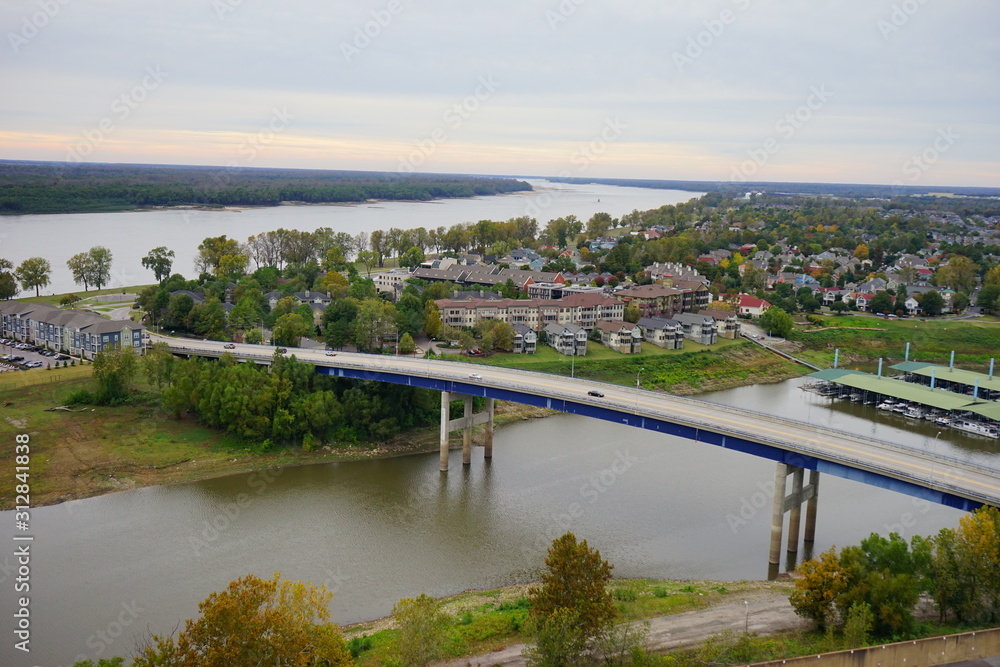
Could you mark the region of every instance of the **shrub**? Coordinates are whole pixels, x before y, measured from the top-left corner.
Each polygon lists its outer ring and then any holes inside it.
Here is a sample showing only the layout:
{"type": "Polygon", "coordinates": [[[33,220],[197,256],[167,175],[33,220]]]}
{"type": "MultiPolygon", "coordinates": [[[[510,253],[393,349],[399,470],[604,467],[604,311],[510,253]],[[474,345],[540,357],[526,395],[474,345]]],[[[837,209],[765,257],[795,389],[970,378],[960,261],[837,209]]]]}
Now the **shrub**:
{"type": "Polygon", "coordinates": [[[92,393],[86,389],[80,389],[71,393],[66,400],[69,405],[88,405],[94,403],[95,399],[92,393]]]}
{"type": "Polygon", "coordinates": [[[613,589],[613,596],[616,601],[625,602],[633,602],[638,598],[638,594],[634,587],[630,586],[626,586],[613,589]]]}
{"type": "Polygon", "coordinates": [[[355,637],[348,641],[346,645],[353,658],[357,659],[362,653],[372,649],[373,645],[372,638],[365,634],[360,637],[355,637]]]}
{"type": "Polygon", "coordinates": [[[661,586],[656,586],[652,588],[652,595],[657,598],[663,598],[667,597],[668,593],[665,587],[661,586]]]}

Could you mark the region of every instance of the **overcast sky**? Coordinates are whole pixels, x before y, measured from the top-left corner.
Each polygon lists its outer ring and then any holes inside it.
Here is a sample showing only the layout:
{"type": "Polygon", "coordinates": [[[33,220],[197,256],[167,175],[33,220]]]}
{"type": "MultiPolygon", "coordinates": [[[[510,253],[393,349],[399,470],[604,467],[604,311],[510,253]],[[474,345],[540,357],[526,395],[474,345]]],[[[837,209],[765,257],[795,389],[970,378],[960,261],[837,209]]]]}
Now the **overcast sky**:
{"type": "Polygon", "coordinates": [[[0,158],[535,175],[558,175],[664,179],[802,181],[1000,186],[1000,4],[995,0],[815,0],[719,0],[676,2],[665,0],[283,0],[0,0],[0,24],[6,37],[0,49],[0,158]]]}

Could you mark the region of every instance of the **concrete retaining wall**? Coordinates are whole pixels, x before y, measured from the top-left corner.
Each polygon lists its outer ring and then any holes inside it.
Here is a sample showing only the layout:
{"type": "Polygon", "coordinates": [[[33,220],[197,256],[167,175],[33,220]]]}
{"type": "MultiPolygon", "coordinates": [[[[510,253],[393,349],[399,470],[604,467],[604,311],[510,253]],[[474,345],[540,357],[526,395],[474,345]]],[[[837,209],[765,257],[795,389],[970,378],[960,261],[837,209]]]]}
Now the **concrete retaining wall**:
{"type": "Polygon", "coordinates": [[[754,664],[759,667],[777,665],[793,666],[807,664],[818,667],[918,667],[949,664],[960,661],[990,657],[1000,655],[1000,628],[877,646],[865,648],[754,664]]]}

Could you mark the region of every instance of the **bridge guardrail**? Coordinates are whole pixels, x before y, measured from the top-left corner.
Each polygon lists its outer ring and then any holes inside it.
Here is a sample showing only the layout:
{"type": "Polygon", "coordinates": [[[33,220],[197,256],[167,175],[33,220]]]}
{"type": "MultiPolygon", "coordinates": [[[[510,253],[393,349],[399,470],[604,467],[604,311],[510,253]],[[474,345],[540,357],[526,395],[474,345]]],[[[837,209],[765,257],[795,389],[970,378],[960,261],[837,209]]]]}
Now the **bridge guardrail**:
{"type": "MultiPolygon", "coordinates": [[[[865,446],[871,446],[920,458],[933,464],[947,463],[957,469],[973,470],[988,474],[999,473],[997,469],[945,455],[931,456],[924,451],[883,440],[748,409],[734,407],[703,400],[643,389],[636,389],[636,396],[671,401],[737,416],[747,416],[785,424],[805,433],[801,434],[789,434],[794,441],[781,440],[755,432],[732,427],[727,427],[726,432],[783,449],[793,446],[802,453],[828,460],[849,463],[855,466],[895,478],[914,481],[922,485],[930,484],[934,488],[951,490],[961,495],[977,495],[981,502],[996,503],[997,499],[989,498],[951,484],[924,478],[847,455],[820,449],[806,443],[810,438],[806,434],[820,433],[865,446]]],[[[353,354],[329,363],[361,369],[415,375],[440,379],[440,374],[428,372],[430,367],[448,364],[465,366],[457,373],[465,375],[469,367],[459,362],[429,359],[395,360],[375,366],[366,364],[364,359],[353,358],[353,354]]],[[[622,410],[627,410],[637,415],[658,418],[716,433],[722,432],[718,425],[670,412],[668,405],[661,408],[630,408],[627,401],[614,399],[610,402],[622,410]]],[[[591,401],[575,392],[571,393],[562,388],[550,389],[543,393],[511,382],[491,380],[492,383],[526,393],[576,402],[585,402],[607,406],[609,401],[591,401]]],[[[525,376],[546,375],[563,380],[568,379],[561,375],[501,367],[495,367],[512,374],[525,376]]],[[[172,349],[187,350],[221,356],[225,351],[217,351],[168,343],[172,349]]],[[[271,359],[274,355],[240,352],[235,356],[248,358],[271,359]]],[[[620,391],[634,391],[626,386],[587,380],[592,384],[602,385],[620,391]]],[[[456,377],[451,380],[462,381],[468,378],[456,377]]]]}

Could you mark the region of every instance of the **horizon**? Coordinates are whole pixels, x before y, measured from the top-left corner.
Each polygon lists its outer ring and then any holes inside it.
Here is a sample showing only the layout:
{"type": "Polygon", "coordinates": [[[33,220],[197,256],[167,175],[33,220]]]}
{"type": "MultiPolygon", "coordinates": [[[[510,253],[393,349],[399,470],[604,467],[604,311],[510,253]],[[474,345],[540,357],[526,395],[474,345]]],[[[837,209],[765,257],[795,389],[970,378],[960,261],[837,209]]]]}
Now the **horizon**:
{"type": "Polygon", "coordinates": [[[406,0],[363,2],[300,0],[292,6],[261,6],[239,0],[178,0],[165,8],[100,0],[81,6],[64,1],[12,0],[0,9],[9,48],[0,50],[0,74],[8,85],[1,116],[0,159],[32,161],[483,175],[546,174],[555,177],[727,183],[783,183],[1000,188],[1000,92],[995,88],[1000,4],[983,0],[952,6],[916,0],[832,0],[794,8],[776,0],[720,0],[667,7],[649,0],[611,7],[579,0],[472,5],[440,0],[428,8],[406,0]]]}
{"type": "MultiPolygon", "coordinates": [[[[358,169],[331,169],[315,167],[287,167],[249,166],[240,168],[241,171],[308,171],[324,173],[392,174],[405,178],[409,176],[424,177],[444,177],[539,180],[569,179],[583,183],[593,183],[615,185],[612,181],[660,183],[699,186],[715,183],[722,185],[741,185],[746,187],[791,185],[798,186],[830,186],[849,187],[854,186],[878,188],[911,188],[919,190],[949,189],[996,190],[996,194],[984,195],[958,195],[990,198],[1000,196],[1000,186],[972,186],[938,183],[908,185],[904,184],[827,181],[751,181],[736,183],[729,181],[714,181],[690,179],[625,178],[599,175],[580,177],[570,175],[502,174],[464,172],[418,172],[411,174],[402,174],[398,172],[358,169]]],[[[78,162],[69,166],[94,167],[106,166],[143,168],[152,167],[207,169],[227,169],[226,165],[211,164],[112,162],[78,162]]],[[[23,164],[65,166],[65,162],[41,160],[27,160],[0,158],[0,164],[23,164]]],[[[934,196],[933,192],[924,193],[914,192],[912,196],[934,196]]],[[[943,196],[954,193],[942,192],[943,196]]]]}

